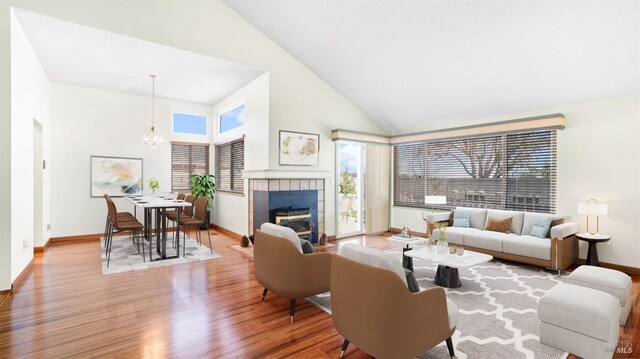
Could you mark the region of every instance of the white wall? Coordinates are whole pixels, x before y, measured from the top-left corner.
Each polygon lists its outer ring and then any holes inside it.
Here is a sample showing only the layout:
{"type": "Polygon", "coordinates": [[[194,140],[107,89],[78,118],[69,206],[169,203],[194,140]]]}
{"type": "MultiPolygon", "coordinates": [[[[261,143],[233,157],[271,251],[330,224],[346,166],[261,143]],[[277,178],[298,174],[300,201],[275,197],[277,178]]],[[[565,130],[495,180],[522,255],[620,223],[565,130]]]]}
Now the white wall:
{"type": "Polygon", "coordinates": [[[8,6],[0,6],[0,290],[6,290],[11,288],[11,250],[12,246],[11,239],[11,145],[11,49],[11,39],[10,20],[12,15],[8,6]]]}
{"type": "MultiPolygon", "coordinates": [[[[160,181],[160,193],[171,192],[171,148],[170,144],[154,149],[140,146],[140,139],[149,128],[151,121],[151,97],[83,87],[51,83],[51,94],[51,186],[56,189],[51,194],[51,237],[101,233],[104,228],[106,205],[103,198],[90,198],[90,155],[143,158],[143,176],[145,192],[150,193],[147,182],[152,176],[160,181]]],[[[156,128],[167,141],[177,141],[210,143],[210,136],[171,135],[172,112],[180,112],[207,115],[211,120],[211,106],[156,98],[155,113],[156,128]]],[[[123,199],[116,199],[116,204],[121,211],[133,211],[123,199]]],[[[156,81],[162,81],[160,76],[156,81]]]]}
{"type": "MultiPolygon", "coordinates": [[[[544,109],[528,112],[475,120],[463,124],[469,125],[557,113],[563,113],[566,117],[566,130],[558,131],[557,194],[557,213],[566,214],[579,224],[580,231],[586,231],[586,217],[577,215],[577,203],[595,197],[600,201],[609,205],[609,216],[600,218],[600,232],[611,235],[612,240],[598,245],[599,259],[604,262],[636,267],[640,267],[640,259],[639,252],[640,240],[638,236],[637,219],[640,209],[640,96],[636,95],[544,109]]],[[[420,219],[421,210],[397,207],[392,207],[391,226],[401,228],[404,223],[414,230],[424,231],[424,223],[420,219]]],[[[586,243],[580,243],[580,258],[586,258],[586,243]]]]}
{"type": "MultiPolygon", "coordinates": [[[[212,132],[214,136],[214,143],[222,143],[245,136],[245,162],[244,169],[249,170],[267,168],[269,161],[269,139],[266,135],[269,131],[269,74],[267,73],[230,95],[226,98],[213,106],[212,132]],[[218,115],[242,103],[245,103],[245,125],[230,131],[220,134],[216,133],[219,127],[218,115]]],[[[248,180],[244,180],[244,195],[218,192],[214,201],[215,205],[211,215],[211,222],[239,234],[248,234],[248,180]]],[[[215,152],[212,152],[211,168],[213,174],[215,152]]]]}
{"type": "MultiPolygon", "coordinates": [[[[49,81],[31,46],[18,22],[12,13],[11,30],[11,139],[11,176],[11,226],[12,230],[11,241],[11,281],[15,280],[33,257],[34,237],[34,160],[33,125],[34,119],[42,125],[43,151],[43,158],[48,161],[49,151],[49,81]]],[[[48,197],[48,185],[47,170],[43,175],[43,198],[48,197]]],[[[46,209],[43,213],[43,237],[48,239],[48,234],[45,229],[49,214],[46,209]]],[[[43,241],[36,245],[44,245],[43,241]]]]}

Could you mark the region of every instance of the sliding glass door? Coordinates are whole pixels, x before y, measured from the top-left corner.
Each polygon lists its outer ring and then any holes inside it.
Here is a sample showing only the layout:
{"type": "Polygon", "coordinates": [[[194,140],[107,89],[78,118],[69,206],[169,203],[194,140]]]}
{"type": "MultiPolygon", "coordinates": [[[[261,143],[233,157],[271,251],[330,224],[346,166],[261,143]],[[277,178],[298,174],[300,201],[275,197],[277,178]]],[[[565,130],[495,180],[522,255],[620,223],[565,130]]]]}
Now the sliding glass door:
{"type": "Polygon", "coordinates": [[[337,227],[337,236],[340,237],[364,233],[364,184],[365,162],[365,144],[342,141],[337,141],[336,175],[337,195],[336,201],[337,227]]]}

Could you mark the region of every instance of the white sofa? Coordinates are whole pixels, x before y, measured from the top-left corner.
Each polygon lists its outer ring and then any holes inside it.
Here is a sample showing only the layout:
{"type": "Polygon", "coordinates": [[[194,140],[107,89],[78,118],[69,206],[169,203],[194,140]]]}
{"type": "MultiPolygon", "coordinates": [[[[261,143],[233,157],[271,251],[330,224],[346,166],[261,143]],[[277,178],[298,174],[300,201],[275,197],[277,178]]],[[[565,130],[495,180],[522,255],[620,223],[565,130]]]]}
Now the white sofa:
{"type": "MultiPolygon", "coordinates": [[[[570,222],[564,222],[564,217],[556,215],[541,213],[499,210],[476,208],[457,207],[470,212],[469,227],[453,227],[453,211],[446,232],[446,239],[450,244],[459,245],[471,250],[489,254],[495,257],[559,270],[563,270],[575,262],[578,254],[578,244],[575,235],[578,229],[577,224],[570,222]],[[513,217],[510,232],[506,233],[484,230],[488,217],[501,219],[513,217]],[[546,238],[540,238],[529,235],[533,224],[540,216],[552,218],[551,226],[546,238]]],[[[439,232],[434,230],[433,235],[435,239],[439,239],[439,232]]]]}

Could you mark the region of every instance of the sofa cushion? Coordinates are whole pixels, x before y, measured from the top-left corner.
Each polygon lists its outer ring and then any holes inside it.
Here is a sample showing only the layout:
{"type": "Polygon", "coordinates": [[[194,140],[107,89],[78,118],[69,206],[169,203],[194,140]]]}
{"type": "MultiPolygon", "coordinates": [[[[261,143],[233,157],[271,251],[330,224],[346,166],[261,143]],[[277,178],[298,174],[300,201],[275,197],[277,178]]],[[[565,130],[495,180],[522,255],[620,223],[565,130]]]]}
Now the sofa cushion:
{"type": "Polygon", "coordinates": [[[511,217],[506,218],[502,219],[496,219],[488,216],[484,229],[488,231],[493,231],[503,233],[510,233],[511,226],[513,218],[511,217]]]}
{"type": "Polygon", "coordinates": [[[461,208],[456,208],[454,211],[453,227],[469,228],[470,226],[470,220],[471,214],[469,210],[461,208]]]}
{"type": "Polygon", "coordinates": [[[551,256],[551,240],[548,238],[542,238],[526,235],[519,236],[512,233],[509,237],[504,240],[502,244],[504,253],[518,255],[535,258],[543,260],[550,260],[551,256]]]}
{"type": "Polygon", "coordinates": [[[395,273],[401,278],[403,283],[407,286],[407,280],[404,268],[403,268],[401,263],[394,254],[380,251],[375,249],[366,247],[353,243],[349,243],[342,245],[338,251],[338,254],[344,257],[358,262],[364,264],[383,269],[389,270],[395,273]]]}
{"type": "Polygon", "coordinates": [[[478,231],[474,233],[464,234],[464,245],[473,247],[501,252],[503,251],[503,243],[504,239],[508,238],[510,234],[482,230],[484,231],[478,231]]]}
{"type": "MultiPolygon", "coordinates": [[[[550,227],[560,224],[564,223],[564,217],[560,215],[544,213],[528,212],[524,212],[523,226],[521,234],[530,234],[534,223],[540,218],[550,218],[551,222],[550,227]]],[[[549,237],[549,233],[545,233],[545,237],[549,237]]]]}
{"type": "MultiPolygon", "coordinates": [[[[447,227],[446,232],[446,238],[447,242],[454,244],[460,245],[464,245],[464,236],[470,234],[476,233],[480,233],[481,230],[473,228],[449,227],[447,227]]],[[[436,232],[434,232],[434,239],[439,239],[439,234],[436,232]]]]}
{"type": "MultiPolygon", "coordinates": [[[[487,212],[487,219],[490,218],[499,219],[497,220],[505,219],[511,217],[513,218],[510,232],[518,235],[522,234],[523,225],[524,217],[524,212],[514,211],[499,210],[489,209],[487,212]]],[[[525,234],[529,234],[528,232],[525,234]]]]}
{"type": "Polygon", "coordinates": [[[291,241],[296,247],[300,253],[303,253],[302,245],[301,244],[300,239],[293,229],[286,227],[266,222],[261,225],[260,230],[265,233],[274,236],[282,237],[287,239],[291,241]]]}
{"type": "MultiPolygon", "coordinates": [[[[552,220],[552,218],[544,217],[538,217],[534,222],[529,235],[540,238],[546,238],[549,231],[552,220]]],[[[521,234],[526,235],[526,231],[521,234]]]]}
{"type": "Polygon", "coordinates": [[[612,337],[616,337],[619,329],[618,324],[618,319],[620,312],[620,306],[618,300],[610,294],[589,288],[568,284],[559,284],[552,288],[538,302],[538,317],[543,322],[604,341],[609,341],[612,337]]]}
{"type": "Polygon", "coordinates": [[[451,299],[447,298],[446,297],[447,308],[447,312],[448,318],[449,328],[452,329],[457,326],[458,318],[458,313],[459,311],[457,305],[451,299]]]}
{"type": "Polygon", "coordinates": [[[460,209],[469,210],[470,214],[470,227],[475,228],[482,230],[484,227],[486,221],[487,211],[486,209],[473,208],[465,207],[458,207],[455,209],[460,209]]]}

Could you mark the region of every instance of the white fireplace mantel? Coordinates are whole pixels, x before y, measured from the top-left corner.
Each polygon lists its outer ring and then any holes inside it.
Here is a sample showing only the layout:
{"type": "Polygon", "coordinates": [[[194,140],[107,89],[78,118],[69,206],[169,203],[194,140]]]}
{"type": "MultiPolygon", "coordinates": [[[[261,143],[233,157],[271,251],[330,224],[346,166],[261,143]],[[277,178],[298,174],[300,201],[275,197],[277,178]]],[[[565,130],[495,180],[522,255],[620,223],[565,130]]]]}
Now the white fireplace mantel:
{"type": "Polygon", "coordinates": [[[324,179],[331,178],[332,175],[330,171],[324,170],[305,170],[273,169],[263,169],[259,170],[243,170],[242,177],[246,179],[324,179]]]}

